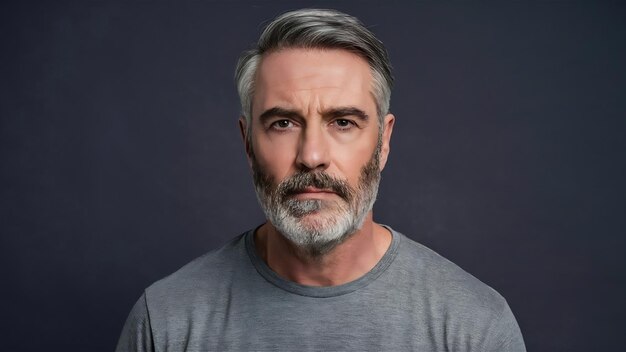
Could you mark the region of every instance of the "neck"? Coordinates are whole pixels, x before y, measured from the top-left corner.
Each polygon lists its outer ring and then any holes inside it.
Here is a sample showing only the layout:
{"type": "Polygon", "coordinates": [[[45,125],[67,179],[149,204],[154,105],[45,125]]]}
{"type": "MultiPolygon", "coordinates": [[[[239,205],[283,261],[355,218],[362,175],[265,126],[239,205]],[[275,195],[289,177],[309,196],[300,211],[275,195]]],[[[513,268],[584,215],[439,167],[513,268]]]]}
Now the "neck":
{"type": "Polygon", "coordinates": [[[297,247],[280,234],[272,224],[268,222],[260,227],[255,234],[255,240],[257,252],[270,268],[283,278],[303,285],[314,286],[332,286],[344,284],[357,279],[367,273],[378,263],[389,247],[391,242],[391,232],[379,225],[374,223],[370,212],[359,230],[328,253],[317,256],[311,256],[297,247]]]}

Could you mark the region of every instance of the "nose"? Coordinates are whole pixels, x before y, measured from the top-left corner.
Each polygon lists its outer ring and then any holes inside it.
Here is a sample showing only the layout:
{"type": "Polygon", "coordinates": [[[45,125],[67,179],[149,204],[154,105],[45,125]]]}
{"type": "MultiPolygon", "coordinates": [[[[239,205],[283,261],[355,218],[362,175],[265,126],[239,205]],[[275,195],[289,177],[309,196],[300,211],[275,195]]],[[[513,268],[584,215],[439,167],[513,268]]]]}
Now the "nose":
{"type": "Polygon", "coordinates": [[[296,161],[298,167],[303,170],[317,170],[322,171],[328,168],[330,163],[330,157],[328,141],[323,128],[309,125],[303,131],[299,142],[298,153],[296,161]]]}

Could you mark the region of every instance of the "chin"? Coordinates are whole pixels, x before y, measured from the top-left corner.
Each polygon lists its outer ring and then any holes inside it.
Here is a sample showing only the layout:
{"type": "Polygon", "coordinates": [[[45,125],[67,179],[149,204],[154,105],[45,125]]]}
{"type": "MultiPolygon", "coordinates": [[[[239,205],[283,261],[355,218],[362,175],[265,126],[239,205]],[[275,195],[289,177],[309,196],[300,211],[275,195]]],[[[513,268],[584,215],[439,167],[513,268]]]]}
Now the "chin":
{"type": "Polygon", "coordinates": [[[310,256],[314,257],[327,254],[339,245],[344,242],[360,229],[364,219],[354,219],[353,216],[344,214],[341,217],[336,214],[327,214],[322,210],[296,218],[288,216],[273,224],[280,233],[299,250],[310,256]]]}

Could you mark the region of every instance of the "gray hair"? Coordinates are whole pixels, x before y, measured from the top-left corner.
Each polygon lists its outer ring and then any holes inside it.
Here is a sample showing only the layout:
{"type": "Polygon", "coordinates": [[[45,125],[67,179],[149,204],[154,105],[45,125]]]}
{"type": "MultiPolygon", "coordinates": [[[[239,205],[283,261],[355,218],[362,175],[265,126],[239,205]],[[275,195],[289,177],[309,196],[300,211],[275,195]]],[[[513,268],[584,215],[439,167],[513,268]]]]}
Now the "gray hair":
{"type": "Polygon", "coordinates": [[[254,94],[256,73],[258,67],[264,54],[287,48],[306,48],[339,49],[346,50],[355,54],[366,60],[371,69],[373,84],[373,94],[376,101],[379,124],[382,128],[382,119],[389,112],[390,98],[393,79],[388,55],[381,41],[356,18],[335,10],[317,9],[304,9],[285,13],[281,15],[267,25],[260,36],[257,47],[242,54],[236,68],[235,79],[240,99],[242,112],[250,129],[252,110],[252,98],[254,94]]]}

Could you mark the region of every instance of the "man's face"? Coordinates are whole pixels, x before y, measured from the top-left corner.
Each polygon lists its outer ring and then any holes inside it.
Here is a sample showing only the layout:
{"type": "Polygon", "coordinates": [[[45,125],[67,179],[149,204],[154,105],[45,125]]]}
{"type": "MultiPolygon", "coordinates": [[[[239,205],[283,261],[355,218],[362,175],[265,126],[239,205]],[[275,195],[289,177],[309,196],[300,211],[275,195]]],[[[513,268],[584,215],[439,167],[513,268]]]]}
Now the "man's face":
{"type": "Polygon", "coordinates": [[[324,254],[359,229],[372,207],[376,196],[381,171],[386,161],[393,118],[390,114],[384,118],[384,126],[379,126],[375,101],[372,94],[372,80],[369,66],[362,58],[342,50],[287,49],[269,54],[263,58],[257,73],[248,148],[258,198],[270,222],[290,241],[311,254],[324,254]]]}

